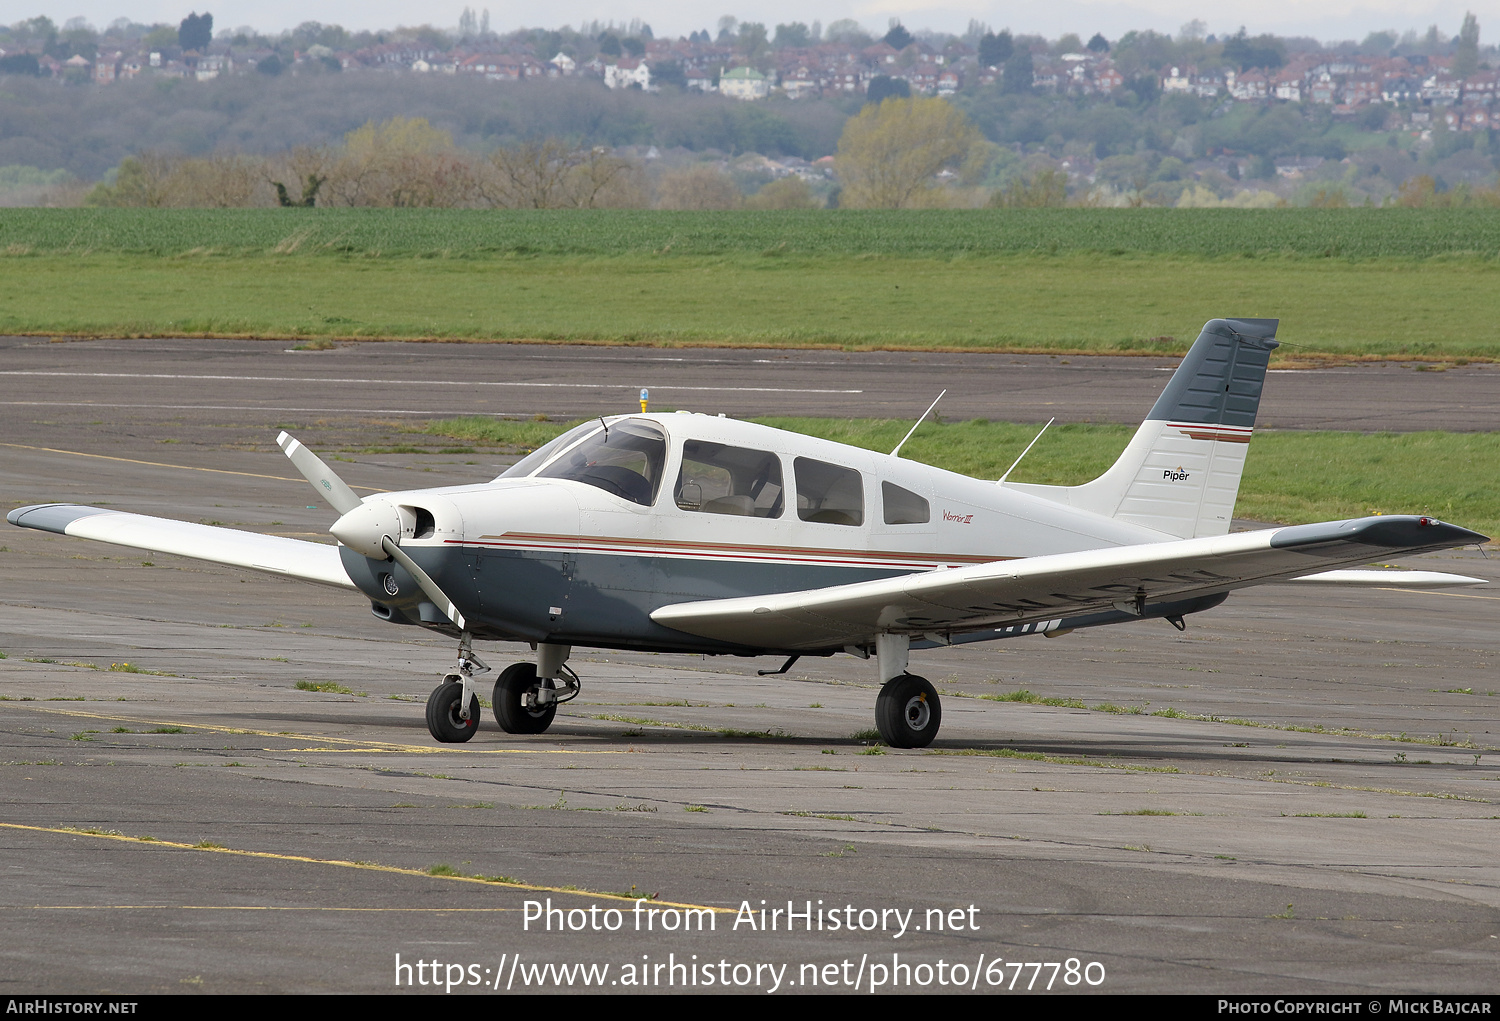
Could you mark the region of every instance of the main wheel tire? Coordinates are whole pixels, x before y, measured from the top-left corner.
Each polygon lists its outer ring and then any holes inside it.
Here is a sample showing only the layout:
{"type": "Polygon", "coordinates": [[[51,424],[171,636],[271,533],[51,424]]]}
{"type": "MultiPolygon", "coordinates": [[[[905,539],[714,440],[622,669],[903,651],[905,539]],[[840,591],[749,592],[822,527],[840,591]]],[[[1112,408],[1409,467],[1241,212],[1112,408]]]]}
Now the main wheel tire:
{"type": "Polygon", "coordinates": [[[430,733],[437,741],[445,743],[460,743],[469,741],[477,731],[480,715],[478,695],[471,696],[468,720],[463,719],[460,715],[462,700],[463,686],[460,682],[446,681],[433,690],[427,702],[426,718],[430,733]]]}
{"type": "Polygon", "coordinates": [[[493,694],[493,708],[496,719],[503,731],[512,734],[541,734],[549,728],[556,714],[556,702],[537,708],[526,707],[524,696],[540,687],[535,664],[529,663],[517,663],[505,669],[496,681],[493,694]]]}
{"type": "Polygon", "coordinates": [[[892,748],[921,748],[930,744],[938,732],[941,721],[941,707],[936,689],[924,678],[906,673],[887,682],[882,688],[876,703],[876,723],[882,737],[892,748]]]}

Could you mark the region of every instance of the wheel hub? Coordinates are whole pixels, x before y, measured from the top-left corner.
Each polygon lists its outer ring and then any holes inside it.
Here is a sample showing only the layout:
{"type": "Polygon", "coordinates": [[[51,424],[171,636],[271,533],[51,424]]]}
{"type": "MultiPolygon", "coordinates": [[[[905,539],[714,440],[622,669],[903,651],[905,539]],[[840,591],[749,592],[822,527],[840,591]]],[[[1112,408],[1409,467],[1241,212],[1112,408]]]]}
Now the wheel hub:
{"type": "Polygon", "coordinates": [[[919,694],[908,700],[905,709],[905,718],[908,726],[914,731],[923,731],[931,720],[931,710],[926,700],[925,694],[919,694]]]}
{"type": "Polygon", "coordinates": [[[451,701],[448,710],[449,722],[455,727],[460,729],[474,726],[477,722],[477,717],[464,718],[463,711],[463,701],[461,696],[451,701]]]}

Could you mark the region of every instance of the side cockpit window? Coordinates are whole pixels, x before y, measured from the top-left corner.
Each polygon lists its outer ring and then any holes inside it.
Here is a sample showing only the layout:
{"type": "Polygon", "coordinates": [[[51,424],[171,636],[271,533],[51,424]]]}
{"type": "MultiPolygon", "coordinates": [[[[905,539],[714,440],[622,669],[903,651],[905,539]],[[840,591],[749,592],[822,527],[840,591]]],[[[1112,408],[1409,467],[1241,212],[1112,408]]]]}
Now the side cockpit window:
{"type": "Polygon", "coordinates": [[[689,440],[684,444],[681,468],[674,497],[679,508],[696,512],[767,518],[780,518],[784,502],[784,490],[780,459],[773,453],[709,442],[689,440]]]}
{"type": "Polygon", "coordinates": [[[650,422],[623,420],[603,427],[537,473],[535,477],[563,479],[581,482],[637,504],[651,506],[659,489],[665,461],[666,439],[662,430],[650,422]]]}
{"type": "Polygon", "coordinates": [[[909,524],[928,523],[930,519],[930,508],[927,500],[917,494],[888,482],[882,482],[882,493],[885,524],[909,524]]]}
{"type": "Polygon", "coordinates": [[[803,521],[853,526],[863,525],[863,491],[860,473],[856,470],[799,456],[793,461],[796,480],[798,517],[803,521]]]}

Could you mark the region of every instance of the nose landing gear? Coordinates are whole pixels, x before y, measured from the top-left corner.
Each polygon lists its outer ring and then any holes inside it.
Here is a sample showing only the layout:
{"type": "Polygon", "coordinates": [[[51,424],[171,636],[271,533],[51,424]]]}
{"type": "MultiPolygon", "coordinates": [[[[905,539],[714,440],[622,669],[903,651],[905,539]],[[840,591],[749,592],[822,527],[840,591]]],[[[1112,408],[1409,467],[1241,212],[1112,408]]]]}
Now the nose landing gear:
{"type": "Polygon", "coordinates": [[[475,674],[487,672],[491,669],[473,652],[470,632],[464,631],[461,638],[456,669],[446,675],[429,696],[426,709],[426,718],[430,733],[438,741],[444,743],[460,743],[469,741],[477,731],[480,714],[480,708],[473,680],[475,674]]]}

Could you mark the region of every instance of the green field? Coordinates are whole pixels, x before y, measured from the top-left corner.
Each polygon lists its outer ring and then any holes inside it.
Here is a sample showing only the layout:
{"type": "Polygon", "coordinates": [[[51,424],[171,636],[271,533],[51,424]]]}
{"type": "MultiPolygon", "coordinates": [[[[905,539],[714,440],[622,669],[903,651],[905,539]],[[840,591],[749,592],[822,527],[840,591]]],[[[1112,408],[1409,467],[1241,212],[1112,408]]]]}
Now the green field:
{"type": "Polygon", "coordinates": [[[237,336],[552,341],[601,343],[1078,352],[1182,352],[1209,317],[1252,316],[1282,318],[1280,357],[1395,357],[1485,359],[1500,357],[1500,210],[1064,210],[763,213],[681,213],[640,211],[508,212],[409,210],[120,210],[0,210],[0,332],[13,334],[237,336]]]}
{"type": "MultiPolygon", "coordinates": [[[[1259,431],[1252,443],[1235,512],[1238,517],[1277,523],[1301,523],[1381,514],[1427,513],[1493,536],[1500,536],[1500,494],[1492,483],[1500,457],[1500,435],[1438,432],[1391,434],[1259,431]]],[[[924,424],[903,448],[903,456],[975,477],[999,478],[1037,433],[1036,425],[981,421],[924,424]]],[[[1017,482],[1075,485],[1099,476],[1118,457],[1134,431],[1133,427],[1067,424],[1051,428],[1010,477],[1017,482]]],[[[512,451],[532,449],[569,427],[571,423],[517,422],[478,417],[433,422],[426,429],[433,434],[512,451]]],[[[764,424],[880,451],[890,451],[912,425],[909,421],[765,418],[764,424]]]]}
{"type": "Polygon", "coordinates": [[[1283,209],[1066,209],[1016,210],[694,212],[634,210],[492,211],[405,209],[154,210],[150,209],[0,209],[0,253],[118,253],[163,256],[206,253],[250,255],[307,254],[385,258],[480,258],[549,255],[619,256],[623,255],[698,256],[794,254],[955,258],[978,255],[1087,253],[1171,255],[1214,258],[1425,259],[1441,256],[1500,257],[1500,209],[1283,209]]]}

